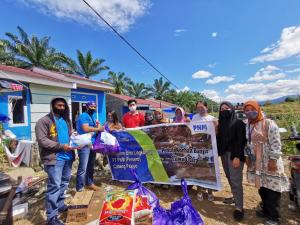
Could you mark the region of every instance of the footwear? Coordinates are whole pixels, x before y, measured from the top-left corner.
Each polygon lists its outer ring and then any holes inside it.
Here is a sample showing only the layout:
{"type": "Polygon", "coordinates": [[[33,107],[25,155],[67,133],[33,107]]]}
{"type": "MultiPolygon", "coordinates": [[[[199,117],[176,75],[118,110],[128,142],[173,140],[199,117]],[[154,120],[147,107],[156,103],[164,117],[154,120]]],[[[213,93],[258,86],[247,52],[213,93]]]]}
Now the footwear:
{"type": "Polygon", "coordinates": [[[242,221],[244,218],[244,212],[245,211],[241,210],[236,209],[234,212],[234,219],[237,221],[242,221]]]}
{"type": "Polygon", "coordinates": [[[65,224],[61,222],[57,217],[56,215],[55,217],[54,217],[49,221],[48,221],[46,225],[63,225],[65,224]]]}
{"type": "Polygon", "coordinates": [[[265,225],[278,225],[279,224],[278,221],[270,220],[272,219],[267,219],[264,224],[265,225]]]}
{"type": "Polygon", "coordinates": [[[228,197],[230,198],[225,198],[223,201],[224,204],[228,204],[229,205],[235,203],[234,198],[232,197],[228,197]]]}
{"type": "Polygon", "coordinates": [[[94,184],[92,184],[85,187],[85,188],[89,190],[97,191],[101,189],[100,188],[94,184]]]}
{"type": "Polygon", "coordinates": [[[208,201],[214,201],[214,197],[213,194],[208,194],[208,198],[207,196],[208,201]]]}
{"type": "Polygon", "coordinates": [[[198,193],[197,196],[197,200],[199,201],[203,201],[204,197],[203,198],[203,193],[198,193]]]}
{"type": "Polygon", "coordinates": [[[256,210],[256,216],[260,218],[265,218],[268,216],[262,211],[264,210],[256,210]]]}
{"type": "Polygon", "coordinates": [[[62,205],[64,206],[59,209],[58,210],[59,213],[63,213],[68,211],[69,208],[68,205],[62,205]]]}

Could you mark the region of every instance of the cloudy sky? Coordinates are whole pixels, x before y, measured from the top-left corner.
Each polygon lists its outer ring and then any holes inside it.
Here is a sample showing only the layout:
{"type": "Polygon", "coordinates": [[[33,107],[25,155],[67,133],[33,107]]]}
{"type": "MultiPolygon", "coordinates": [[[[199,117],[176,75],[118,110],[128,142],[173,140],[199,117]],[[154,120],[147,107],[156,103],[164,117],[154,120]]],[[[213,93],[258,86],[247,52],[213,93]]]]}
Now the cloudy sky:
{"type": "MultiPolygon", "coordinates": [[[[129,0],[87,0],[101,15],[119,31],[175,84],[182,90],[190,90],[203,92],[209,97],[217,101],[228,100],[236,102],[248,99],[266,100],[293,94],[300,94],[300,0],[226,0],[129,0]]],[[[59,50],[75,58],[77,48],[83,51],[91,50],[95,57],[104,58],[113,71],[124,72],[135,81],[150,83],[160,76],[146,64],[111,32],[107,27],[97,19],[81,0],[5,0],[1,3],[0,26],[0,38],[4,38],[7,31],[16,33],[16,26],[20,24],[28,33],[40,36],[51,36],[51,43],[59,50]]],[[[106,73],[98,75],[95,79],[106,78],[106,73]]]]}

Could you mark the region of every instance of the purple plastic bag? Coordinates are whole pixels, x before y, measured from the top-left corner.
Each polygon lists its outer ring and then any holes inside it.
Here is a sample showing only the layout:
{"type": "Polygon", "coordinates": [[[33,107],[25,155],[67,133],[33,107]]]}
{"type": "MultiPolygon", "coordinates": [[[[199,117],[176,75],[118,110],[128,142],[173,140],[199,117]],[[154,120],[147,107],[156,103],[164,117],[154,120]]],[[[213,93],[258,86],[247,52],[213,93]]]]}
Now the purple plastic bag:
{"type": "Polygon", "coordinates": [[[155,207],[156,207],[158,199],[156,195],[151,191],[145,187],[143,185],[139,179],[135,171],[132,171],[133,176],[134,176],[136,181],[130,185],[128,186],[126,190],[137,190],[137,195],[140,195],[147,196],[149,205],[150,205],[152,209],[155,207]]]}
{"type": "Polygon", "coordinates": [[[117,140],[115,145],[109,145],[105,143],[101,140],[101,136],[102,132],[99,132],[93,145],[93,149],[91,150],[98,152],[98,153],[107,154],[115,154],[120,152],[120,146],[117,140]]]}
{"type": "Polygon", "coordinates": [[[204,223],[200,215],[194,208],[192,205],[192,202],[188,194],[187,189],[187,185],[186,181],[182,178],[181,183],[184,195],[181,199],[171,204],[171,209],[167,210],[160,206],[158,200],[157,202],[157,206],[154,208],[153,213],[154,213],[153,218],[153,225],[203,225],[204,223]]]}

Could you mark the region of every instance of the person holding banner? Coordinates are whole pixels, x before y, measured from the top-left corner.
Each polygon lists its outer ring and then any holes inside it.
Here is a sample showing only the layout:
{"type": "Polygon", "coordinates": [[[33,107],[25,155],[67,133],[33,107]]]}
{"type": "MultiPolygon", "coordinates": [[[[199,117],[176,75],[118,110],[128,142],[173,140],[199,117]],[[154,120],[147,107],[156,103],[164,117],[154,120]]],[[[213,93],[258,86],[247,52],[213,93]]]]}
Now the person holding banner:
{"type": "Polygon", "coordinates": [[[133,128],[140,127],[145,125],[145,120],[144,115],[137,111],[137,101],[134,99],[132,99],[128,101],[128,106],[130,111],[126,113],[123,117],[123,124],[125,128],[133,128]]]}
{"type": "Polygon", "coordinates": [[[244,104],[244,111],[248,119],[246,131],[247,142],[247,146],[245,149],[247,169],[247,174],[248,182],[254,184],[259,189],[258,191],[262,201],[262,210],[256,212],[256,216],[267,219],[265,224],[271,225],[269,224],[275,225],[279,223],[280,216],[279,212],[281,193],[289,190],[289,181],[284,172],[284,166],[282,158],[281,143],[279,128],[273,120],[267,119],[264,116],[258,102],[254,101],[249,101],[244,104]]]}
{"type": "Polygon", "coordinates": [[[224,201],[225,204],[230,204],[235,203],[235,207],[234,216],[235,220],[240,221],[244,218],[243,203],[243,188],[242,184],[243,178],[243,171],[245,158],[244,155],[244,150],[246,143],[246,124],[242,121],[237,119],[235,112],[235,107],[229,102],[222,102],[220,106],[219,115],[219,122],[217,136],[217,141],[218,153],[221,158],[222,163],[225,174],[230,186],[233,198],[226,198],[224,201]]]}
{"type": "Polygon", "coordinates": [[[107,114],[107,121],[104,126],[106,130],[111,131],[117,130],[121,130],[123,129],[122,125],[119,121],[118,117],[115,111],[108,111],[107,114]]]}
{"type": "MultiPolygon", "coordinates": [[[[85,146],[80,150],[78,151],[79,163],[77,172],[76,183],[76,189],[78,192],[83,191],[85,185],[87,189],[96,191],[99,189],[94,183],[93,177],[95,160],[96,156],[96,152],[92,151],[89,146],[85,146]]],[[[97,106],[95,102],[88,102],[86,105],[87,109],[88,110],[80,115],[77,121],[77,130],[80,135],[92,132],[94,134],[92,137],[92,143],[94,143],[96,139],[96,136],[98,132],[104,131],[104,129],[95,118],[95,114],[97,106]]]]}
{"type": "MultiPolygon", "coordinates": [[[[216,131],[217,131],[218,122],[216,118],[215,117],[208,114],[208,110],[207,106],[208,106],[207,102],[203,101],[198,101],[196,104],[196,112],[197,112],[194,116],[193,115],[192,122],[208,122],[212,121],[215,127],[216,131]]],[[[213,201],[214,200],[214,196],[213,195],[212,190],[207,190],[208,194],[208,199],[209,201],[213,201]]],[[[204,194],[201,190],[197,195],[198,200],[203,200],[203,194],[204,194]]]]}
{"type": "Polygon", "coordinates": [[[177,107],[175,111],[175,114],[174,123],[183,123],[188,122],[190,121],[186,121],[185,116],[185,112],[183,108],[179,107],[177,107]]]}
{"type": "Polygon", "coordinates": [[[145,124],[146,126],[153,125],[154,119],[154,114],[152,110],[148,110],[147,112],[146,110],[145,117],[145,124]]]}
{"type": "Polygon", "coordinates": [[[153,124],[158,124],[169,123],[169,120],[166,118],[165,117],[163,111],[160,109],[155,109],[154,112],[154,120],[153,124]]]}

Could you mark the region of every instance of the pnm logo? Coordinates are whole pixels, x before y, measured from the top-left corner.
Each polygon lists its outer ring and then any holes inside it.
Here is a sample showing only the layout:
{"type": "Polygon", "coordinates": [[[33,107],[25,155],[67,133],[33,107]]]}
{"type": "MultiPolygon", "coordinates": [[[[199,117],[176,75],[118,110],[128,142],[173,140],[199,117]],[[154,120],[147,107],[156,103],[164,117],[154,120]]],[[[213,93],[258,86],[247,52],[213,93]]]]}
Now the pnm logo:
{"type": "Polygon", "coordinates": [[[207,131],[208,129],[206,124],[200,124],[196,125],[193,125],[193,130],[196,132],[203,131],[207,131]]]}

